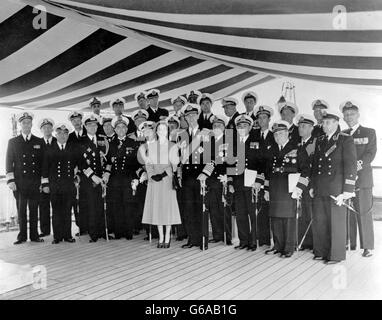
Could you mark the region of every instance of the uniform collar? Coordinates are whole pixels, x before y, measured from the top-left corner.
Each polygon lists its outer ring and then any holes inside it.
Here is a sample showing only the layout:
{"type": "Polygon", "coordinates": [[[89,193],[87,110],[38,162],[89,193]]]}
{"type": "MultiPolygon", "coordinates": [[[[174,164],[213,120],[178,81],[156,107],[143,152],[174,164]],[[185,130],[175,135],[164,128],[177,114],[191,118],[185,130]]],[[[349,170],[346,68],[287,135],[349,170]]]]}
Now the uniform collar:
{"type": "Polygon", "coordinates": [[[62,145],[65,150],[66,144],[67,143],[61,144],[60,144],[57,140],[57,144],[60,150],[62,149],[62,145]]]}
{"type": "Polygon", "coordinates": [[[27,135],[26,136],[23,132],[22,135],[25,141],[26,139],[30,140],[31,138],[31,133],[30,133],[27,135]]]}
{"type": "Polygon", "coordinates": [[[269,132],[269,129],[267,129],[263,131],[262,132],[260,128],[260,135],[263,134],[264,136],[264,140],[266,138],[269,132]]]}
{"type": "Polygon", "coordinates": [[[303,140],[305,139],[302,139],[302,144],[304,144],[308,142],[311,138],[311,134],[307,139],[303,140]]]}
{"type": "Polygon", "coordinates": [[[94,137],[95,141],[97,141],[97,139],[96,135],[92,136],[89,134],[86,135],[88,136],[90,140],[93,140],[94,137]]]}
{"type": "Polygon", "coordinates": [[[358,123],[354,126],[349,128],[352,135],[353,134],[354,134],[360,126],[360,124],[358,123]]]}
{"type": "Polygon", "coordinates": [[[44,140],[47,145],[48,143],[51,144],[52,142],[53,137],[51,135],[51,137],[47,139],[44,137],[44,140]]]}

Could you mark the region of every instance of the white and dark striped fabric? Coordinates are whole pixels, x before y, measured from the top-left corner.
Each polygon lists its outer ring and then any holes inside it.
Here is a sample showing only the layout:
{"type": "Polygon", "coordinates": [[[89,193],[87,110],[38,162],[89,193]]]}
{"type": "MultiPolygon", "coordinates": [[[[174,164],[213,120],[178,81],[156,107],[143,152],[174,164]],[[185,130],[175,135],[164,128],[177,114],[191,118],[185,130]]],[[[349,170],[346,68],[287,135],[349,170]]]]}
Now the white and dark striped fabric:
{"type": "Polygon", "coordinates": [[[124,97],[128,103],[127,108],[131,111],[138,107],[133,97],[136,92],[156,87],[161,91],[160,106],[168,107],[172,97],[187,93],[191,90],[213,93],[217,99],[273,79],[270,75],[260,73],[194,56],[184,50],[174,50],[119,33],[109,31],[94,24],[61,14],[51,13],[50,6],[45,6],[48,12],[46,29],[35,30],[31,24],[37,13],[32,13],[32,7],[22,2],[5,1],[1,0],[0,21],[0,105],[14,108],[79,110],[88,108],[87,101],[94,96],[99,96],[104,102],[102,108],[108,108],[110,100],[114,97],[124,97]]]}
{"type": "Polygon", "coordinates": [[[133,98],[135,92],[155,87],[161,89],[161,106],[169,106],[171,97],[185,93],[192,89],[213,93],[217,99],[279,76],[284,76],[329,82],[382,87],[382,0],[344,0],[339,8],[336,0],[164,0],[82,0],[78,1],[58,0],[26,0],[14,2],[6,0],[0,13],[0,40],[5,43],[0,53],[0,79],[0,105],[28,108],[54,108],[77,109],[87,108],[83,103],[95,94],[107,102],[113,95],[123,96],[129,103],[129,108],[136,107],[133,98]],[[28,5],[43,5],[49,13],[47,30],[33,30],[30,25],[34,15],[28,5]]]}

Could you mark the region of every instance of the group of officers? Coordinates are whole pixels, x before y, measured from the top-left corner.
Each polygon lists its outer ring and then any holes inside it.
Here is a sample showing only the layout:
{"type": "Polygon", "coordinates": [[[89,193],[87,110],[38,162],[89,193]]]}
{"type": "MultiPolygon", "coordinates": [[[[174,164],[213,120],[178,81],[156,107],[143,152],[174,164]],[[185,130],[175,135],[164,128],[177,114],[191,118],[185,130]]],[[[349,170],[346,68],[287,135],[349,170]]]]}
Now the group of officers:
{"type": "Polygon", "coordinates": [[[299,113],[294,103],[280,99],[276,106],[281,119],[270,124],[275,110],[267,105],[258,105],[258,95],[252,91],[245,92],[242,97],[246,112],[238,113],[239,101],[233,97],[222,98],[222,105],[226,118],[212,114],[211,108],[214,100],[212,95],[194,90],[187,95],[173,98],[171,116],[168,110],[159,106],[160,90],[154,89],[135,94],[137,106],[131,115],[124,114],[125,102],[123,98],[113,99],[110,104],[114,117],[101,117],[102,102],[95,97],[88,102],[92,112],[85,117],[82,112],[72,111],[68,117],[74,131],[65,123],[57,123],[46,117],[38,123],[44,137],[39,138],[31,134],[34,115],[30,112],[22,112],[17,119],[21,127],[21,134],[9,140],[6,158],[7,182],[16,199],[20,229],[15,245],[27,242],[27,205],[29,209],[30,241],[40,242],[51,233],[50,206],[52,209],[53,243],[74,242],[71,229],[71,215],[73,211],[79,231],[77,237],[88,234],[92,243],[101,238],[132,239],[144,226],[148,237],[155,237],[154,228],[140,225],[148,180],[143,162],[139,161],[138,150],[141,144],[155,139],[155,124],[165,119],[169,128],[169,139],[177,145],[180,162],[175,174],[177,183],[173,183],[183,224],[176,226],[176,240],[188,240],[181,248],[199,247],[203,250],[208,249],[208,243],[222,242],[232,246],[232,219],[236,219],[239,243],[235,248],[255,251],[258,246],[274,246],[264,252],[287,258],[292,256],[296,249],[313,250],[314,258],[329,264],[345,260],[347,245],[356,250],[358,228],[362,256],[369,257],[374,246],[373,222],[371,210],[373,181],[371,164],[376,154],[376,131],[359,125],[360,107],[355,102],[347,101],[340,105],[340,113],[331,109],[323,99],[312,101],[313,116],[299,113]],[[342,131],[339,124],[341,116],[349,128],[342,131]],[[208,221],[212,225],[212,239],[208,239],[208,221]],[[40,234],[37,230],[40,219],[40,234]]]}

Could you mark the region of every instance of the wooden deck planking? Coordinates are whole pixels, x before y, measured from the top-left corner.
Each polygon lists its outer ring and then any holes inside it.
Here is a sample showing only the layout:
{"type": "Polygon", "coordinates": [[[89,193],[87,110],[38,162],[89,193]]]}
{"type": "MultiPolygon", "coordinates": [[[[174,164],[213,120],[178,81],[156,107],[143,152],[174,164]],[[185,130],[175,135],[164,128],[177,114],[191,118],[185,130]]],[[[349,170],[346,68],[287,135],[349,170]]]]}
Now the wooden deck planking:
{"type": "MultiPolygon", "coordinates": [[[[223,251],[217,248],[207,255],[204,254],[197,249],[192,259],[186,261],[176,262],[170,262],[164,269],[165,274],[159,278],[156,268],[154,274],[151,272],[148,278],[143,277],[132,290],[127,286],[111,293],[107,295],[107,299],[119,299],[134,298],[138,294],[147,290],[151,290],[154,286],[163,284],[167,278],[178,278],[182,284],[190,274],[199,267],[203,267],[210,261],[211,263],[225,257],[226,255],[223,251]]],[[[179,249],[186,251],[189,249],[179,249]]],[[[165,290],[162,294],[166,294],[165,290]]]]}
{"type": "Polygon", "coordinates": [[[48,272],[48,289],[34,290],[30,288],[22,288],[12,293],[3,295],[0,299],[76,299],[184,299],[188,300],[211,299],[382,299],[382,281],[380,273],[382,265],[380,246],[382,245],[382,222],[375,222],[376,248],[373,258],[362,258],[360,250],[348,253],[347,260],[336,265],[327,266],[320,261],[312,261],[312,253],[304,252],[296,253],[292,258],[286,259],[264,254],[264,247],[252,252],[225,247],[221,243],[210,245],[209,251],[201,252],[198,248],[188,249],[180,249],[181,242],[173,242],[170,249],[156,249],[156,242],[149,244],[141,235],[130,241],[120,240],[106,242],[102,240],[89,245],[87,236],[81,237],[81,241],[71,244],[50,245],[49,237],[44,244],[27,244],[15,247],[11,244],[9,232],[5,237],[0,233],[0,256],[3,261],[25,265],[44,265],[48,272]],[[333,269],[337,266],[345,266],[347,273],[347,287],[341,290],[333,288],[333,269]]]}

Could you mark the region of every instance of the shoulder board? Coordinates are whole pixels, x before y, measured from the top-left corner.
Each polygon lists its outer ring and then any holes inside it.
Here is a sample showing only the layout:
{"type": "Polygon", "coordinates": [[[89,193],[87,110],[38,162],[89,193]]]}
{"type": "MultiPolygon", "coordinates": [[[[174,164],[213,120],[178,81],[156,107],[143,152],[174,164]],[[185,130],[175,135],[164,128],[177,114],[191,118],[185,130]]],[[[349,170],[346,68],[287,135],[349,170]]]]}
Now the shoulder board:
{"type": "Polygon", "coordinates": [[[325,135],[322,135],[318,137],[318,140],[324,140],[325,139],[325,135]]]}
{"type": "Polygon", "coordinates": [[[338,135],[347,136],[351,136],[348,134],[343,132],[339,132],[338,135]]]}

